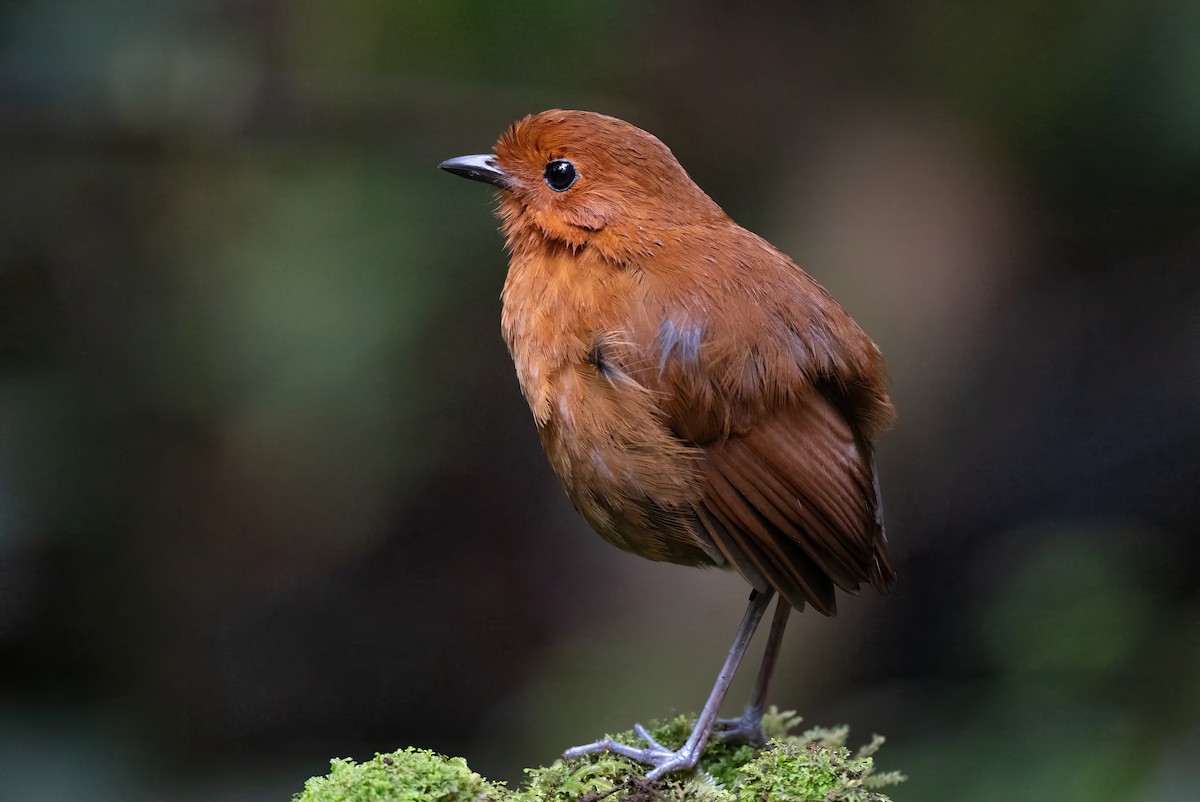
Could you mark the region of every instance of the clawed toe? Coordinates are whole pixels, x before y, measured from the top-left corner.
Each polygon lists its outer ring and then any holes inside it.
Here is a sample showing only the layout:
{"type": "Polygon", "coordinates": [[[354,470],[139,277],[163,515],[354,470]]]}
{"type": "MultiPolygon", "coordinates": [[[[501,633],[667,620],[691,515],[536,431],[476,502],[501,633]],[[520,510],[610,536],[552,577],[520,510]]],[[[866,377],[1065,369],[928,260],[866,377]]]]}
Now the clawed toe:
{"type": "Polygon", "coordinates": [[[767,742],[762,728],[762,716],[744,715],[739,717],[718,719],[713,736],[724,742],[731,743],[742,742],[761,747],[767,742]]]}
{"type": "Polygon", "coordinates": [[[655,739],[644,726],[639,723],[633,726],[634,733],[648,744],[648,748],[656,752],[661,752],[665,754],[673,754],[672,750],[670,750],[655,739]]]}
{"type": "Polygon", "coordinates": [[[647,779],[657,779],[673,771],[690,770],[694,768],[698,760],[699,750],[689,743],[677,750],[667,748],[654,738],[642,724],[634,724],[634,733],[647,743],[647,747],[636,747],[616,741],[608,737],[592,743],[565,750],[563,757],[568,760],[602,752],[610,752],[653,767],[646,775],[647,779]]]}

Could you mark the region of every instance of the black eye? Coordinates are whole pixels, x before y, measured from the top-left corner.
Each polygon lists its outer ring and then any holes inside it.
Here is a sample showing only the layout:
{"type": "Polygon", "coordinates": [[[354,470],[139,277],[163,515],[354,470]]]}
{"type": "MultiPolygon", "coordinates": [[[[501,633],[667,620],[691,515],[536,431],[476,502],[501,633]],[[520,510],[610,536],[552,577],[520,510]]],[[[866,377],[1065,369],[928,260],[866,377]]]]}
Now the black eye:
{"type": "Polygon", "coordinates": [[[547,164],[544,175],[544,180],[551,189],[557,192],[562,192],[571,187],[578,177],[573,163],[565,159],[557,159],[547,164]]]}

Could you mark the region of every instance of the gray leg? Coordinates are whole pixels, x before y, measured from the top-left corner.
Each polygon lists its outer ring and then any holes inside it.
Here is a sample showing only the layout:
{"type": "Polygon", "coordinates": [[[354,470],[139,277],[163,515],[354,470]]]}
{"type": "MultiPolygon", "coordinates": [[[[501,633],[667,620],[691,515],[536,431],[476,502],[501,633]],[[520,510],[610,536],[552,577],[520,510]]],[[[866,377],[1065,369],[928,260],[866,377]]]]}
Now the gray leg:
{"type": "Polygon", "coordinates": [[[652,766],[653,770],[646,775],[648,779],[656,779],[670,772],[694,768],[714,728],[719,710],[734,674],[760,621],[773,595],[773,591],[764,592],[752,591],[749,603],[721,671],[689,738],[679,750],[673,751],[654,740],[640,724],[634,728],[637,735],[647,741],[647,748],[637,748],[616,742],[608,738],[589,744],[569,749],[564,753],[564,758],[569,760],[591,753],[610,751],[652,766]]]}
{"type": "Polygon", "coordinates": [[[742,715],[735,719],[721,719],[717,721],[718,728],[717,735],[721,740],[732,741],[744,741],[760,746],[765,745],[765,739],[762,729],[762,720],[768,688],[780,652],[782,637],[792,607],[785,599],[780,598],[777,603],[765,650],[751,695],[742,715]]]}

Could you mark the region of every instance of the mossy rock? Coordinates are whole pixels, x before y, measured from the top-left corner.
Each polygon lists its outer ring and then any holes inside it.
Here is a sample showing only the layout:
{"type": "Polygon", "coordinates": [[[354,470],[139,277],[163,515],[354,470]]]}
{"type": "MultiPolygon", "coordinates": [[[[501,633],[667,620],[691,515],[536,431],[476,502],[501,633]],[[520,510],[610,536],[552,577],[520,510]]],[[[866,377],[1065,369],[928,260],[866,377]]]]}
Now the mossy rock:
{"type": "MultiPolygon", "coordinates": [[[[879,789],[903,781],[899,772],[875,772],[874,755],[884,739],[876,735],[871,742],[853,753],[846,745],[848,728],[813,728],[797,735],[788,734],[801,720],[792,714],[772,711],[764,718],[764,729],[770,740],[767,749],[713,742],[705,750],[697,773],[672,775],[654,782],[644,779],[645,767],[619,755],[603,753],[568,762],[559,759],[549,766],[526,770],[527,780],[517,791],[500,783],[492,783],[470,770],[463,758],[449,758],[424,750],[410,748],[379,755],[361,764],[349,759],[333,759],[329,775],[310,779],[292,802],[603,802],[734,802],[742,799],[757,802],[891,802],[879,789]]],[[[684,743],[693,720],[682,716],[650,727],[652,736],[673,749],[684,743]]],[[[626,743],[642,743],[631,731],[613,737],[626,743]]]]}

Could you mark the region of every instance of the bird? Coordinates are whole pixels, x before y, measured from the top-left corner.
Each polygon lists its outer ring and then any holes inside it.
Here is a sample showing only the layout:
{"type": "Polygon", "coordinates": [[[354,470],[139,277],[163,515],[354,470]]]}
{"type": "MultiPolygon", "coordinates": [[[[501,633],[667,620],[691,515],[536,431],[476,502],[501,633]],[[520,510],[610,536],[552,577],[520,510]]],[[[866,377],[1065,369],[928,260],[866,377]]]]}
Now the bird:
{"type": "Polygon", "coordinates": [[[750,600],[716,682],[686,742],[677,750],[658,743],[640,723],[634,729],[644,748],[607,738],[565,751],[567,759],[609,750],[648,766],[648,778],[694,769],[712,736],[761,743],[765,698],[790,610],[810,607],[830,617],[836,613],[835,589],[853,593],[865,584],[886,594],[896,579],[887,543],[874,451],[877,439],[896,420],[881,350],[827,291],[780,250],[736,223],[695,183],[660,138],[621,119],[593,112],[553,109],[515,121],[487,153],[447,159],[440,169],[496,188],[497,211],[510,260],[502,294],[501,329],[548,461],[577,511],[608,543],[650,560],[736,571],[750,585],[750,600]],[[753,634],[775,595],[779,601],[752,694],[740,718],[719,719],[719,709],[753,634]]]}

